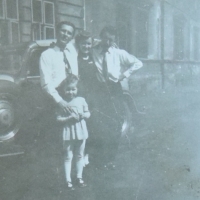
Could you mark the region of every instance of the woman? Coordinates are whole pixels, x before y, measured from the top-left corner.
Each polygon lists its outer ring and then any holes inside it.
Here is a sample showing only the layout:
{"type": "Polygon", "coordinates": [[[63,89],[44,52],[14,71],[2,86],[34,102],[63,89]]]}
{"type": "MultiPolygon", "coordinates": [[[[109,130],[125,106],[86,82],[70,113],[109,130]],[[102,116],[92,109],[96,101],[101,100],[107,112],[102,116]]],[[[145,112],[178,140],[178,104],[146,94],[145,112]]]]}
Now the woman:
{"type": "Polygon", "coordinates": [[[114,161],[118,146],[118,136],[115,136],[120,133],[120,124],[116,116],[116,105],[115,105],[108,88],[107,88],[105,83],[98,82],[97,76],[98,70],[93,61],[91,52],[94,41],[90,33],[86,31],[82,31],[76,36],[75,40],[78,51],[78,64],[79,68],[80,84],[81,88],[79,88],[80,94],[85,98],[88,103],[89,107],[91,111],[91,118],[88,122],[88,127],[90,134],[89,144],[89,148],[90,156],[93,157],[93,161],[96,164],[97,168],[101,166],[111,169],[115,168],[114,161]]]}
{"type": "Polygon", "coordinates": [[[91,105],[92,101],[91,99],[95,91],[95,87],[98,83],[96,76],[97,70],[96,66],[94,65],[91,53],[91,51],[93,43],[93,39],[89,32],[85,31],[82,31],[76,36],[75,41],[78,51],[78,60],[79,72],[80,84],[80,88],[79,90],[81,95],[85,97],[90,103],[91,105]]]}

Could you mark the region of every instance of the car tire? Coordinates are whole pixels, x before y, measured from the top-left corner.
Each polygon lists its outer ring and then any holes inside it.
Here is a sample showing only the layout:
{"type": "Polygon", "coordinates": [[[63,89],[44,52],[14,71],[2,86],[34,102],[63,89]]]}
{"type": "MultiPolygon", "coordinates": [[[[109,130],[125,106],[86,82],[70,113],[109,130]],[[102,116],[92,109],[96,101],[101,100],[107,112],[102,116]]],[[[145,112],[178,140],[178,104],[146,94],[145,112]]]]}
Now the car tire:
{"type": "Polygon", "coordinates": [[[20,118],[19,99],[18,101],[20,92],[19,87],[15,84],[9,81],[0,80],[0,141],[5,141],[14,137],[19,130],[20,126],[21,122],[20,124],[21,116],[20,118]]]}

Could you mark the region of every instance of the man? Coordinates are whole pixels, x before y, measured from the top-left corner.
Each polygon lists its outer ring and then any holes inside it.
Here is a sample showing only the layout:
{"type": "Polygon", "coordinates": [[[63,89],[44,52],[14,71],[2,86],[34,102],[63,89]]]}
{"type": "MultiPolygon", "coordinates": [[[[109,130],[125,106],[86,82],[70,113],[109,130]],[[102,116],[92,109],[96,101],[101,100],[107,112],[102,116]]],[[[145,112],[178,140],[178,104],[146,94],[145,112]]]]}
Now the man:
{"type": "Polygon", "coordinates": [[[95,64],[97,68],[97,78],[99,82],[97,92],[98,105],[99,109],[103,114],[99,121],[101,124],[101,132],[95,137],[99,139],[99,144],[102,156],[101,160],[106,164],[105,166],[112,169],[115,168],[115,164],[113,164],[118,148],[119,141],[121,130],[121,126],[123,122],[123,105],[122,101],[123,97],[123,93],[121,85],[121,82],[125,80],[134,72],[139,69],[143,66],[142,62],[135,57],[124,50],[117,48],[115,41],[116,33],[115,29],[111,26],[107,26],[101,31],[100,35],[101,41],[93,49],[93,59],[95,64]]]}
{"type": "Polygon", "coordinates": [[[75,27],[72,23],[65,21],[58,23],[57,27],[56,28],[57,42],[48,49],[42,53],[40,60],[40,69],[41,85],[44,91],[53,98],[53,99],[60,108],[66,111],[69,110],[67,102],[62,99],[62,98],[58,93],[56,89],[61,82],[65,79],[68,73],[71,73],[75,75],[78,75],[77,52],[72,42],[75,32],[75,27]]]}
{"type": "Polygon", "coordinates": [[[100,82],[117,83],[127,78],[134,72],[139,69],[143,66],[142,62],[135,57],[124,50],[117,48],[115,42],[116,32],[113,26],[107,26],[102,29],[102,30],[100,34],[101,41],[95,48],[94,46],[93,55],[94,61],[99,73],[98,74],[98,79],[100,82]]]}

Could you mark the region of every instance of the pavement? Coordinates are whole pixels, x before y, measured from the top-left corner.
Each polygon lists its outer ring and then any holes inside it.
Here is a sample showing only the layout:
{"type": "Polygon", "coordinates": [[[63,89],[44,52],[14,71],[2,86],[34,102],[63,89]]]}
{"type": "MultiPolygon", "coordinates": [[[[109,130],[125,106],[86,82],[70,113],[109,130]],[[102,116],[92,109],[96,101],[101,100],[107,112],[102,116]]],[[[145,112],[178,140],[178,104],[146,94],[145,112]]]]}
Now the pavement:
{"type": "Polygon", "coordinates": [[[138,114],[134,116],[134,129],[128,134],[128,138],[124,137],[121,141],[116,161],[116,169],[112,170],[100,169],[90,161],[89,165],[84,168],[84,177],[89,187],[83,188],[78,188],[74,191],[67,191],[65,185],[63,163],[63,159],[61,151],[60,139],[57,128],[49,125],[40,124],[37,118],[29,122],[9,145],[20,147],[21,154],[17,155],[0,157],[0,200],[108,200],[198,200],[200,197],[200,154],[198,154],[200,147],[200,125],[199,121],[200,117],[200,90],[198,90],[197,85],[194,84],[189,87],[179,87],[149,94],[145,94],[135,95],[136,103],[139,109],[145,111],[145,114],[138,114]]]}

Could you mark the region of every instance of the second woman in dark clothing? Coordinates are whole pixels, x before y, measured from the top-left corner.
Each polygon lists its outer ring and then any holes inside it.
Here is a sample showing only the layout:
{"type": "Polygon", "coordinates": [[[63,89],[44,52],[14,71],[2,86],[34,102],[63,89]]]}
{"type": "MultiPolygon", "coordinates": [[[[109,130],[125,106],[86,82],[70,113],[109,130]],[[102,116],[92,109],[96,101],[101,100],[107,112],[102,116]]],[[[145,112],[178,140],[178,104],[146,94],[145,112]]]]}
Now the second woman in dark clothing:
{"type": "Polygon", "coordinates": [[[97,83],[96,74],[96,70],[97,70],[93,62],[92,56],[91,54],[91,50],[93,43],[93,39],[90,34],[90,33],[86,31],[82,31],[77,35],[75,39],[76,45],[78,49],[78,66],[79,70],[80,86],[79,90],[80,90],[81,95],[82,95],[91,102],[92,95],[95,91],[95,86],[97,83]]]}
{"type": "Polygon", "coordinates": [[[92,161],[97,168],[101,166],[111,167],[113,168],[116,166],[113,163],[117,151],[118,145],[118,134],[120,134],[120,124],[116,116],[116,107],[112,96],[106,84],[99,82],[98,77],[97,79],[98,70],[93,61],[91,51],[94,44],[93,38],[91,37],[90,33],[86,31],[81,31],[76,37],[76,43],[78,50],[78,62],[80,81],[80,85],[79,90],[81,94],[87,101],[91,112],[91,117],[89,122],[88,120],[88,128],[91,134],[90,135],[89,144],[88,144],[90,156],[92,161]]]}

